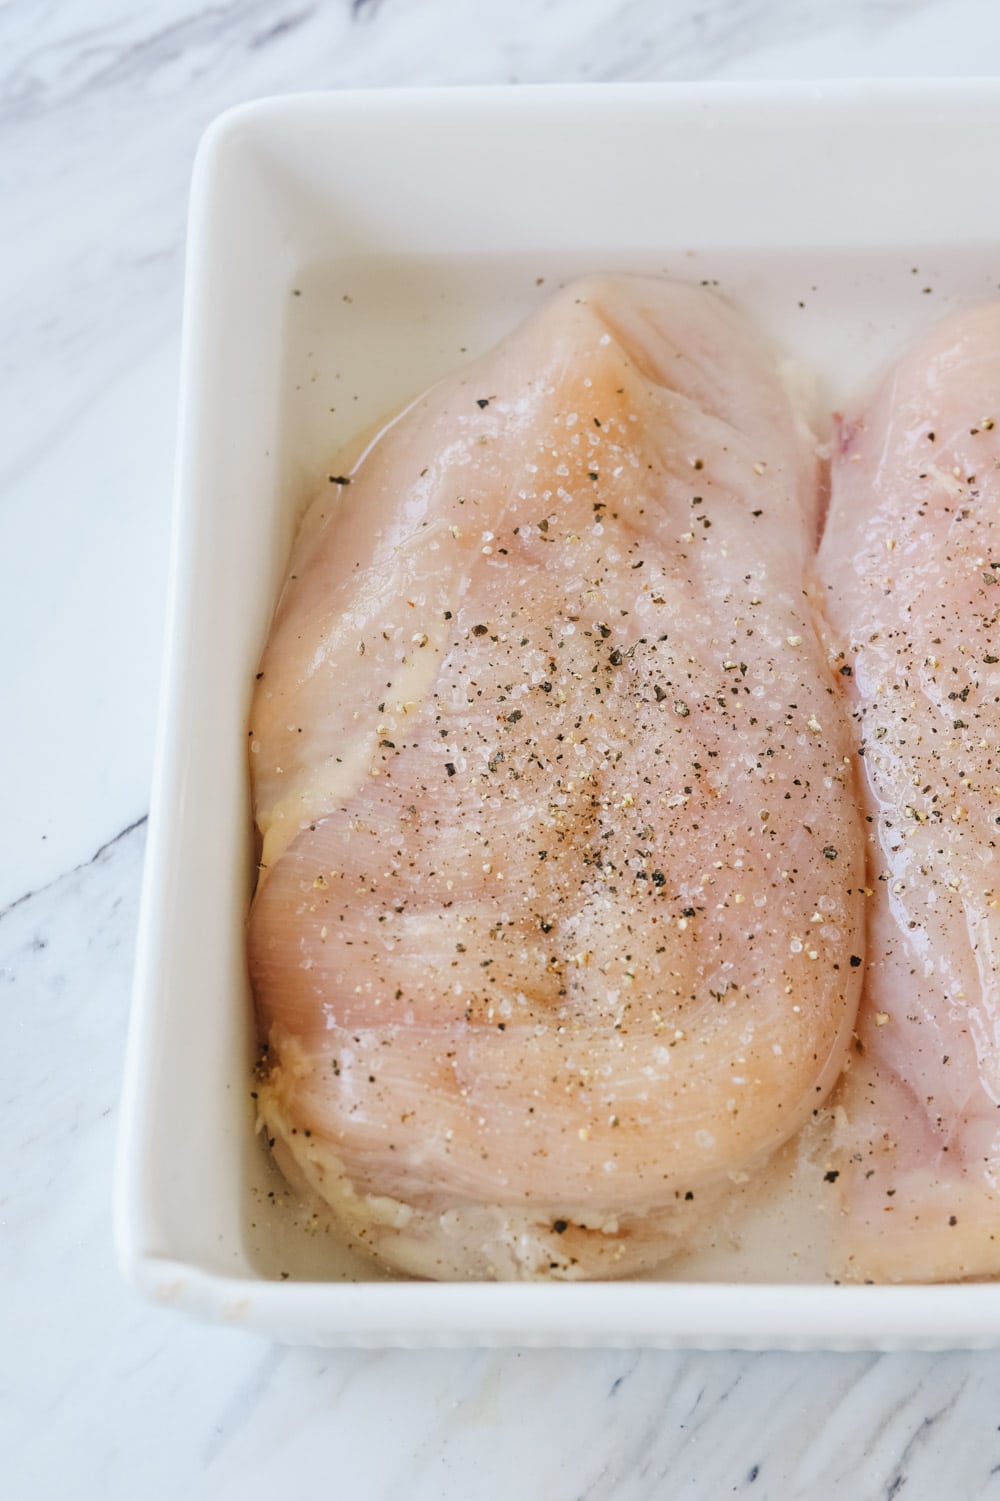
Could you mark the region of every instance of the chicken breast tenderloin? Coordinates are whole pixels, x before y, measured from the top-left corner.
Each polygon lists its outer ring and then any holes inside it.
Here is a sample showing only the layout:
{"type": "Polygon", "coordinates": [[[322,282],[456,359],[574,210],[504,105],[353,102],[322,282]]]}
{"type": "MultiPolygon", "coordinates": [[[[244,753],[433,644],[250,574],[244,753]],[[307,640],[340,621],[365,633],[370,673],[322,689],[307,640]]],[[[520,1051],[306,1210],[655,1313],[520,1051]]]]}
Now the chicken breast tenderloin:
{"type": "Polygon", "coordinates": [[[285,1168],[331,1205],[351,1239],[391,1266],[428,1277],[614,1277],[655,1265],[694,1240],[721,1194],[759,1167],[825,1099],[841,1068],[858,1003],[863,841],[853,795],[846,719],[803,585],[818,526],[815,446],[784,391],[773,357],[729,308],[701,289],[625,278],[591,280],[563,291],[491,354],[422,397],[387,427],[338,490],[319,497],[306,518],[262,662],[252,710],[251,759],[263,864],[249,927],[250,968],[267,1059],[259,1112],[285,1168]]]}
{"type": "Polygon", "coordinates": [[[845,1213],[839,1255],[839,1275],[888,1281],[950,1279],[1000,1272],[1000,827],[1000,312],[998,303],[952,317],[906,354],[859,416],[841,421],[832,474],[832,502],[820,556],[828,613],[852,677],[866,779],[871,846],[869,956],[857,1041],[839,1097],[845,1213]]]}

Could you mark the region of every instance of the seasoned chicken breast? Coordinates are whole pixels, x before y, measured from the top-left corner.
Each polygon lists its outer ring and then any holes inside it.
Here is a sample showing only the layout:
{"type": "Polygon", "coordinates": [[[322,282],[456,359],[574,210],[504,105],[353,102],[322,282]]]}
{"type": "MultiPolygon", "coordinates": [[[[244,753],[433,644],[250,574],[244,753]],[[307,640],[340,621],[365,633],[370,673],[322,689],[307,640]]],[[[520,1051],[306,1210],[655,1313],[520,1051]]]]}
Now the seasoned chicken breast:
{"type": "Polygon", "coordinates": [[[814,443],[787,395],[773,356],[735,314],[706,291],[664,282],[605,278],[568,287],[495,350],[402,412],[306,516],[261,666],[252,709],[251,760],[263,865],[249,925],[250,970],[267,1057],[259,1112],[285,1168],[331,1205],[351,1239],[391,1266],[428,1277],[604,1277],[636,1272],[693,1243],[733,1182],[745,1182],[823,1101],[840,1071],[858,1003],[863,840],[852,790],[847,717],[803,586],[819,523],[814,443]]]}
{"type": "Polygon", "coordinates": [[[868,964],[856,1046],[839,1096],[845,1208],[839,1274],[885,1281],[949,1279],[1000,1272],[1000,865],[1000,403],[1000,303],[952,317],[908,352],[857,415],[841,420],[832,473],[832,502],[820,556],[827,609],[852,687],[862,743],[870,847],[868,964]]]}

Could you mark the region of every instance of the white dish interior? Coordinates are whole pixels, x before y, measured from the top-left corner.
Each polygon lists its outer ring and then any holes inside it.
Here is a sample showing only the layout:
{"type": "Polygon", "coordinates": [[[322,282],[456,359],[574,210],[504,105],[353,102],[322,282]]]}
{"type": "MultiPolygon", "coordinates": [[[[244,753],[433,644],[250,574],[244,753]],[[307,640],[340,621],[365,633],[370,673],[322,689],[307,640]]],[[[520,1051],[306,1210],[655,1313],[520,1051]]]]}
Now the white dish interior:
{"type": "Polygon", "coordinates": [[[519,1342],[838,1345],[987,1343],[1000,1336],[1000,1287],[855,1289],[816,1285],[833,1197],[818,1171],[789,1193],[786,1154],[761,1205],[735,1209],[713,1243],[632,1287],[441,1287],[385,1279],[294,1198],[253,1133],[251,1012],[243,953],[243,924],[254,875],[246,760],[248,694],[299,513],[327,476],[339,446],[425,386],[485,350],[560,283],[585,272],[638,271],[709,283],[745,311],[786,353],[818,376],[817,410],[830,412],[873,376],[905,342],[953,306],[1000,292],[1000,205],[990,191],[982,147],[1000,123],[1000,88],[968,83],[759,87],[665,86],[322,96],[264,102],[226,115],[205,138],[194,181],[171,598],[159,747],[127,1072],[117,1200],[118,1245],[128,1274],[146,1293],[290,1338],[332,1343],[519,1342]]]}

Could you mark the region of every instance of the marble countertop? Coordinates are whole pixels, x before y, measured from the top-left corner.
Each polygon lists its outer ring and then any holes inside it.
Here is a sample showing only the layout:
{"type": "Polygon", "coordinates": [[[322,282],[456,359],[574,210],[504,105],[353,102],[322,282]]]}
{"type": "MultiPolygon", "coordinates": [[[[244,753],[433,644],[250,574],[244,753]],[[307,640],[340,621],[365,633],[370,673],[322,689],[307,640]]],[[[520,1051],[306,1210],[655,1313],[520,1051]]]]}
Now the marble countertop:
{"type": "Polygon", "coordinates": [[[0,783],[8,788],[0,885],[0,983],[7,1022],[0,1077],[5,1172],[0,1197],[0,1421],[5,1493],[13,1498],[240,1497],[313,1491],[418,1501],[515,1495],[527,1498],[764,1497],[1000,1497],[999,1354],[810,1356],[641,1352],[334,1353],[281,1348],[140,1304],[119,1280],[110,1244],[110,1177],[140,875],[163,613],[187,183],[195,144],[208,121],[228,105],[263,94],[316,88],[418,83],[1000,73],[1000,9],[987,0],[517,0],[477,6],[457,0],[158,0],[36,0],[0,6],[0,155],[5,213],[0,325],[6,380],[0,460],[0,638],[6,645],[0,783]]]}

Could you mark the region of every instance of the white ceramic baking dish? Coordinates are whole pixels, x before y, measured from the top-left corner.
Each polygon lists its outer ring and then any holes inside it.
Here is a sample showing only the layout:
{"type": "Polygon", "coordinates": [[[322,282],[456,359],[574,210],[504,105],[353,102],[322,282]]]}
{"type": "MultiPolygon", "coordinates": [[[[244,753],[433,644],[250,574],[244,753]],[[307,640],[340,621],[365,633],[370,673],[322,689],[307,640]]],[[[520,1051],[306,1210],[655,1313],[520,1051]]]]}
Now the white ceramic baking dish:
{"type": "MultiPolygon", "coordinates": [[[[802,1283],[809,1268],[758,1225],[739,1254],[690,1258],[666,1280],[584,1285],[438,1285],[389,1280],[352,1258],[289,1197],[253,1133],[251,1014],[243,952],[244,921],[254,875],[245,750],[249,690],[299,511],[342,441],[495,340],[556,283],[582,271],[643,270],[718,284],[792,354],[818,370],[827,408],[949,305],[995,292],[1000,282],[1000,208],[990,154],[1000,135],[1000,85],[967,82],[737,86],[667,85],[337,94],[268,100],[230,112],[210,128],[198,156],[192,195],[177,486],[164,684],[118,1163],[116,1230],[126,1276],[147,1296],[286,1340],[330,1344],[625,1344],[807,1348],[983,1346],[1000,1341],[1000,1285],[888,1288],[802,1283]]],[[[801,1237],[822,1239],[822,1215],[801,1237]]]]}

